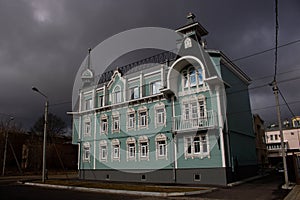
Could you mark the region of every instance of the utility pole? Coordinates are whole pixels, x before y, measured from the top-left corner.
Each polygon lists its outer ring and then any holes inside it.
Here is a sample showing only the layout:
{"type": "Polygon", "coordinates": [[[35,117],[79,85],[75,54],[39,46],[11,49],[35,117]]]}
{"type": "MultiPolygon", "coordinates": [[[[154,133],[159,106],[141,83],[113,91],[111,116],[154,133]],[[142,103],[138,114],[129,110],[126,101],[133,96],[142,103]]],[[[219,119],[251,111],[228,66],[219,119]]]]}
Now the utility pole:
{"type": "Polygon", "coordinates": [[[281,147],[281,151],[283,163],[284,171],[285,184],[281,187],[284,189],[288,189],[289,185],[288,175],[286,159],[286,152],[284,143],[284,139],[282,127],[281,115],[279,102],[278,93],[279,90],[277,84],[276,80],[275,80],[270,84],[273,86],[272,88],[275,96],[276,106],[277,115],[279,128],[280,133],[281,147]]]}
{"type": "Polygon", "coordinates": [[[3,163],[2,176],[6,175],[5,174],[6,157],[7,153],[7,146],[8,138],[9,126],[11,121],[15,119],[12,117],[10,117],[10,119],[7,123],[7,129],[5,133],[5,145],[4,150],[3,163]]]}

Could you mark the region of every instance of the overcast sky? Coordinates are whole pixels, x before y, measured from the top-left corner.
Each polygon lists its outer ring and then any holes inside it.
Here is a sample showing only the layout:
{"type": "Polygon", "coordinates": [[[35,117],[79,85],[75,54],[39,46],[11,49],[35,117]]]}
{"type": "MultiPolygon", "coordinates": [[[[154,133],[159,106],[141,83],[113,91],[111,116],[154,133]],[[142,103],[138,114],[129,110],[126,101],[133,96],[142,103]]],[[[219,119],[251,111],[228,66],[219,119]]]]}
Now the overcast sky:
{"type": "MultiPolygon", "coordinates": [[[[232,0],[183,0],[177,1],[155,0],[25,0],[0,0],[0,94],[0,119],[5,120],[10,115],[14,116],[16,122],[20,123],[26,128],[31,127],[37,118],[43,114],[44,104],[43,97],[32,91],[31,87],[36,86],[50,98],[50,112],[58,115],[69,122],[72,118],[67,116],[66,112],[71,110],[72,89],[76,73],[87,53],[88,48],[93,48],[106,39],[118,33],[129,29],[143,27],[161,27],[175,29],[185,24],[187,12],[192,12],[196,15],[196,19],[209,31],[209,35],[206,37],[208,48],[221,50],[233,60],[275,47],[275,25],[274,0],[254,0],[250,1],[232,0]]],[[[275,102],[271,87],[267,86],[259,87],[272,81],[272,76],[274,72],[274,50],[259,55],[239,60],[235,62],[253,80],[249,90],[253,113],[258,113],[268,123],[276,120],[275,102]]],[[[300,41],[279,49],[278,66],[278,74],[279,86],[287,101],[296,115],[300,115],[300,41]]],[[[300,40],[300,0],[279,1],[279,45],[300,40]]],[[[292,114],[287,111],[286,106],[282,106],[282,112],[283,118],[290,118],[292,114]]]]}

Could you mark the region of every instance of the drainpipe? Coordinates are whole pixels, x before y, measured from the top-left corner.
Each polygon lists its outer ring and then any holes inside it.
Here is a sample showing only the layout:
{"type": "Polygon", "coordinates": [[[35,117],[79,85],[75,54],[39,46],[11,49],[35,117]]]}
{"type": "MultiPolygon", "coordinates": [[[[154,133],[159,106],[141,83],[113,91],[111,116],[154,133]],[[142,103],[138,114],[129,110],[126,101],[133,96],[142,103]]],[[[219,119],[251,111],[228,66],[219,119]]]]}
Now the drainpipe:
{"type": "MultiPolygon", "coordinates": [[[[174,158],[173,165],[173,180],[175,184],[177,181],[176,173],[177,167],[177,142],[176,133],[173,129],[172,127],[173,144],[173,152],[174,150],[173,154],[174,156],[173,160],[174,158]]],[[[175,116],[175,109],[174,96],[172,96],[172,116],[173,120],[175,116]]],[[[174,123],[172,125],[174,128],[174,123]]]]}
{"type": "Polygon", "coordinates": [[[222,158],[222,167],[226,167],[225,156],[224,140],[223,129],[223,120],[221,107],[220,96],[220,87],[218,84],[216,87],[215,85],[216,94],[217,104],[218,116],[217,114],[218,118],[218,122],[220,138],[220,143],[222,158]]]}

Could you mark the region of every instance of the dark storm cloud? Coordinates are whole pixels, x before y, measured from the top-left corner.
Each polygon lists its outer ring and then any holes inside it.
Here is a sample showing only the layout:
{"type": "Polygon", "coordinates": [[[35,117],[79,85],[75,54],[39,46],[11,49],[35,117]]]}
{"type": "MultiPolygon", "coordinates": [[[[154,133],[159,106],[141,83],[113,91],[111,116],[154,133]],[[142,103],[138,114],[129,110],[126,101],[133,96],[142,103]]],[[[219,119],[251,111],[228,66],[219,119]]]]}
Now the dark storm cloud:
{"type": "MultiPolygon", "coordinates": [[[[30,90],[33,84],[48,95],[52,104],[49,110],[69,121],[65,113],[71,110],[71,104],[52,105],[57,103],[71,101],[71,95],[74,78],[80,65],[86,54],[89,47],[94,47],[107,38],[122,31],[134,28],[149,26],[162,27],[175,29],[186,23],[185,15],[190,11],[194,13],[199,21],[211,33],[206,37],[208,44],[208,48],[219,49],[223,51],[231,58],[238,58],[267,49],[274,47],[274,28],[275,22],[274,1],[223,1],[217,0],[211,1],[163,1],[129,0],[125,1],[83,0],[0,0],[0,23],[1,27],[0,36],[0,90],[1,94],[0,107],[0,113],[15,115],[25,127],[29,127],[43,111],[44,99],[30,90]]],[[[271,81],[274,68],[274,52],[269,52],[261,55],[241,60],[236,62],[253,80],[251,95],[252,106],[254,111],[271,120],[276,119],[270,110],[260,109],[274,104],[274,98],[270,87],[254,88],[260,84],[265,84],[271,81]],[[261,80],[256,79],[270,74],[268,78],[261,80]]],[[[279,1],[280,32],[279,39],[280,44],[300,39],[300,28],[295,23],[300,17],[300,8],[298,1],[279,1]]],[[[292,77],[299,77],[299,61],[300,43],[279,49],[279,79],[288,79],[292,77]],[[280,74],[287,71],[294,71],[290,73],[280,74]]],[[[280,83],[287,100],[291,102],[300,100],[300,96],[295,93],[299,84],[299,80],[280,83]]],[[[299,113],[300,104],[292,104],[293,109],[299,113]]],[[[285,116],[290,114],[283,109],[285,116]]]]}

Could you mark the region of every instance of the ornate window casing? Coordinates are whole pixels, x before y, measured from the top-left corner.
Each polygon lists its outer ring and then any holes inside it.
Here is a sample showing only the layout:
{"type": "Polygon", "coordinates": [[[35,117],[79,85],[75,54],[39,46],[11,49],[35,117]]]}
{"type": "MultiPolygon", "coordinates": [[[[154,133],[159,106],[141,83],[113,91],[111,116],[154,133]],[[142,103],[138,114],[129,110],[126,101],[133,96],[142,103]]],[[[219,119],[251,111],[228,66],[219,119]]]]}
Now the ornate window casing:
{"type": "Polygon", "coordinates": [[[194,159],[195,158],[199,158],[204,159],[202,158],[206,157],[210,158],[209,145],[208,139],[208,135],[206,134],[201,134],[194,136],[190,136],[184,137],[184,151],[185,159],[190,158],[194,159]]]}
{"type": "Polygon", "coordinates": [[[91,149],[90,144],[89,142],[85,142],[83,145],[83,157],[82,155],[83,162],[90,162],[90,147],[91,149]]]}
{"type": "Polygon", "coordinates": [[[138,141],[139,147],[139,160],[149,160],[149,140],[147,136],[140,136],[138,141]]]}
{"type": "Polygon", "coordinates": [[[90,136],[91,134],[91,121],[90,117],[88,117],[84,119],[84,136],[90,136]]]}
{"type": "Polygon", "coordinates": [[[112,129],[111,129],[113,133],[117,133],[115,132],[119,133],[120,131],[120,116],[119,112],[113,112],[112,117],[112,129]]]}
{"type": "Polygon", "coordinates": [[[183,99],[182,104],[182,119],[187,122],[192,122],[194,127],[195,126],[201,125],[202,121],[207,117],[206,100],[205,96],[201,95],[196,96],[198,97],[192,97],[188,99],[183,99]]]}
{"type": "Polygon", "coordinates": [[[166,159],[167,161],[167,136],[166,138],[165,134],[159,134],[155,137],[156,149],[156,160],[162,159],[166,159]]]}
{"type": "Polygon", "coordinates": [[[105,140],[100,140],[99,145],[99,156],[100,156],[99,160],[103,162],[107,162],[108,154],[108,148],[107,141],[105,140]]]}
{"type": "Polygon", "coordinates": [[[199,66],[200,67],[196,68],[192,66],[188,66],[187,69],[183,70],[182,73],[182,91],[183,91],[188,88],[189,89],[196,87],[202,87],[204,82],[203,83],[204,77],[204,72],[203,68],[199,66]]]}
{"type": "Polygon", "coordinates": [[[134,137],[129,137],[129,139],[128,137],[126,141],[127,151],[127,161],[132,160],[136,161],[136,141],[134,137]]]}
{"type": "Polygon", "coordinates": [[[151,83],[150,84],[150,94],[153,95],[161,93],[160,92],[161,85],[161,81],[159,80],[160,81],[155,81],[151,83]]]}
{"type": "Polygon", "coordinates": [[[118,139],[113,139],[111,143],[111,160],[114,161],[120,161],[120,143],[118,139]]]}
{"type": "Polygon", "coordinates": [[[100,134],[106,134],[107,136],[108,130],[108,118],[106,114],[102,115],[101,116],[100,121],[101,119],[100,126],[100,134]]]}
{"type": "Polygon", "coordinates": [[[121,89],[120,86],[116,86],[113,90],[112,95],[112,101],[114,104],[121,103],[122,101],[121,89]]]}
{"type": "Polygon", "coordinates": [[[155,127],[164,126],[166,126],[166,113],[165,104],[161,102],[159,103],[154,106],[155,116],[155,127]]]}
{"type": "Polygon", "coordinates": [[[127,126],[127,130],[135,130],[136,126],[136,119],[135,110],[133,108],[129,108],[127,111],[127,124],[126,122],[127,126]]]}
{"type": "Polygon", "coordinates": [[[138,125],[139,129],[148,128],[148,111],[147,107],[144,106],[138,109],[138,125]]]}

